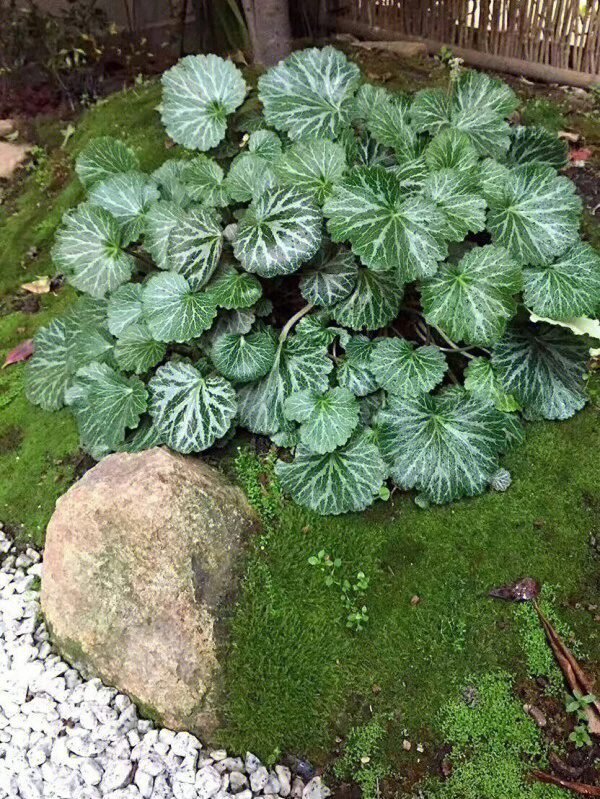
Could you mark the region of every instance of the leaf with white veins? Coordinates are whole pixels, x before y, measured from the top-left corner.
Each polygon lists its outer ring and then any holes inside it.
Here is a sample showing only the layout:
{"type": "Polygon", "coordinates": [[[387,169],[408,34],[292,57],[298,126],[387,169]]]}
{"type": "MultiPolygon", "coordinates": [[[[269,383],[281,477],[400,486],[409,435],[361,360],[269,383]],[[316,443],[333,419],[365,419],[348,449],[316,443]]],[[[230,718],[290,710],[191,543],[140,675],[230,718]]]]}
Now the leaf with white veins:
{"type": "Polygon", "coordinates": [[[184,276],[174,272],[163,272],[152,276],[144,286],[142,297],[143,301],[144,317],[151,334],[156,341],[169,342],[187,342],[210,328],[216,313],[216,307],[213,299],[207,291],[194,291],[184,276]]]}
{"type": "Polygon", "coordinates": [[[300,423],[299,434],[300,441],[308,450],[317,454],[322,454],[333,451],[347,442],[358,423],[359,406],[353,394],[345,388],[337,387],[321,392],[308,389],[292,393],[285,401],[283,411],[286,418],[300,423]]]}
{"type": "Polygon", "coordinates": [[[384,338],[373,343],[370,368],[380,387],[392,394],[401,397],[411,397],[430,391],[443,380],[447,367],[446,359],[443,353],[434,345],[415,347],[412,342],[399,338],[384,338]]]}

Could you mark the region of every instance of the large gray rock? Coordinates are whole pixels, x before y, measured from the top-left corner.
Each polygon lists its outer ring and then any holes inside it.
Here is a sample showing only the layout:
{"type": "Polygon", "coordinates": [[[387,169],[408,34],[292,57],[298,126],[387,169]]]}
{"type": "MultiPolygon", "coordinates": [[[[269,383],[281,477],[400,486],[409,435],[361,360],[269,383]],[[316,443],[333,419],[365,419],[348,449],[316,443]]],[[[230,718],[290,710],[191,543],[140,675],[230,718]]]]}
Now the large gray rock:
{"type": "Polygon", "coordinates": [[[249,536],[261,523],[238,488],[229,485],[219,473],[196,458],[179,456],[161,447],[136,454],[114,454],[102,460],[60,498],[47,530],[42,575],[41,604],[54,639],[64,656],[88,676],[94,675],[128,693],[145,712],[172,729],[187,729],[207,738],[219,722],[217,701],[221,671],[220,657],[224,644],[223,622],[235,596],[243,555],[249,536]]]}

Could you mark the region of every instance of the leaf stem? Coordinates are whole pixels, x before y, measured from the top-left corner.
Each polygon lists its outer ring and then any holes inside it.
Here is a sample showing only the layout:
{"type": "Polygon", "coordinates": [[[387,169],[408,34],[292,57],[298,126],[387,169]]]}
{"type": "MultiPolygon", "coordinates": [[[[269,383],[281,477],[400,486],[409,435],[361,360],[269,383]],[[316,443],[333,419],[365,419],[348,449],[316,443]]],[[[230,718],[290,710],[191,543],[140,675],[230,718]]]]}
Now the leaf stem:
{"type": "Polygon", "coordinates": [[[131,246],[127,246],[122,248],[124,252],[131,255],[147,267],[155,268],[155,264],[152,260],[138,252],[131,246]]]}
{"type": "Polygon", "coordinates": [[[289,319],[284,326],[281,331],[280,336],[280,343],[284,342],[292,327],[305,315],[311,311],[315,306],[311,304],[307,304],[289,319]]]}
{"type": "Polygon", "coordinates": [[[461,348],[448,337],[445,335],[441,329],[434,325],[432,326],[444,341],[445,341],[449,344],[451,349],[447,348],[440,347],[441,350],[448,351],[453,351],[461,354],[465,357],[472,360],[475,356],[469,353],[468,350],[472,349],[472,347],[461,348]]]}

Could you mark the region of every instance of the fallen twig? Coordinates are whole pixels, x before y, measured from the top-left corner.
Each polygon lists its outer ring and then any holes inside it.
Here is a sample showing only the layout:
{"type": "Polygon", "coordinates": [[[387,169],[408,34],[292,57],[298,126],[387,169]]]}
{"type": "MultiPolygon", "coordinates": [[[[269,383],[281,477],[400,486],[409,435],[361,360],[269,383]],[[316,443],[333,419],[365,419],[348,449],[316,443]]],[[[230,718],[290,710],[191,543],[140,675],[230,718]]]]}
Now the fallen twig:
{"type": "Polygon", "coordinates": [[[577,782],[571,782],[555,776],[543,771],[537,770],[533,770],[530,775],[540,781],[558,786],[567,789],[584,796],[600,796],[600,787],[593,786],[577,782]]]}

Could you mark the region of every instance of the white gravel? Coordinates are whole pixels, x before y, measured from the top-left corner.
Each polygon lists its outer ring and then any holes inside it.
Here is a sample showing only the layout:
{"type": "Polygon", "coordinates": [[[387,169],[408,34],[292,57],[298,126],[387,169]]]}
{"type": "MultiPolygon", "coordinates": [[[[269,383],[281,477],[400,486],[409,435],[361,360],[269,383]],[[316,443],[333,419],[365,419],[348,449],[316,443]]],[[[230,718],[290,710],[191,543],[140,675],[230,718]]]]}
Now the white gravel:
{"type": "Polygon", "coordinates": [[[0,799],[207,799],[278,799],[325,799],[331,793],[316,775],[307,784],[282,764],[269,771],[253,754],[247,752],[245,758],[228,756],[226,750],[205,751],[200,741],[189,733],[155,728],[152,722],[140,718],[128,697],[94,679],[86,681],[53,651],[40,614],[39,595],[36,584],[41,575],[40,554],[32,548],[18,555],[0,527],[0,799]]]}

